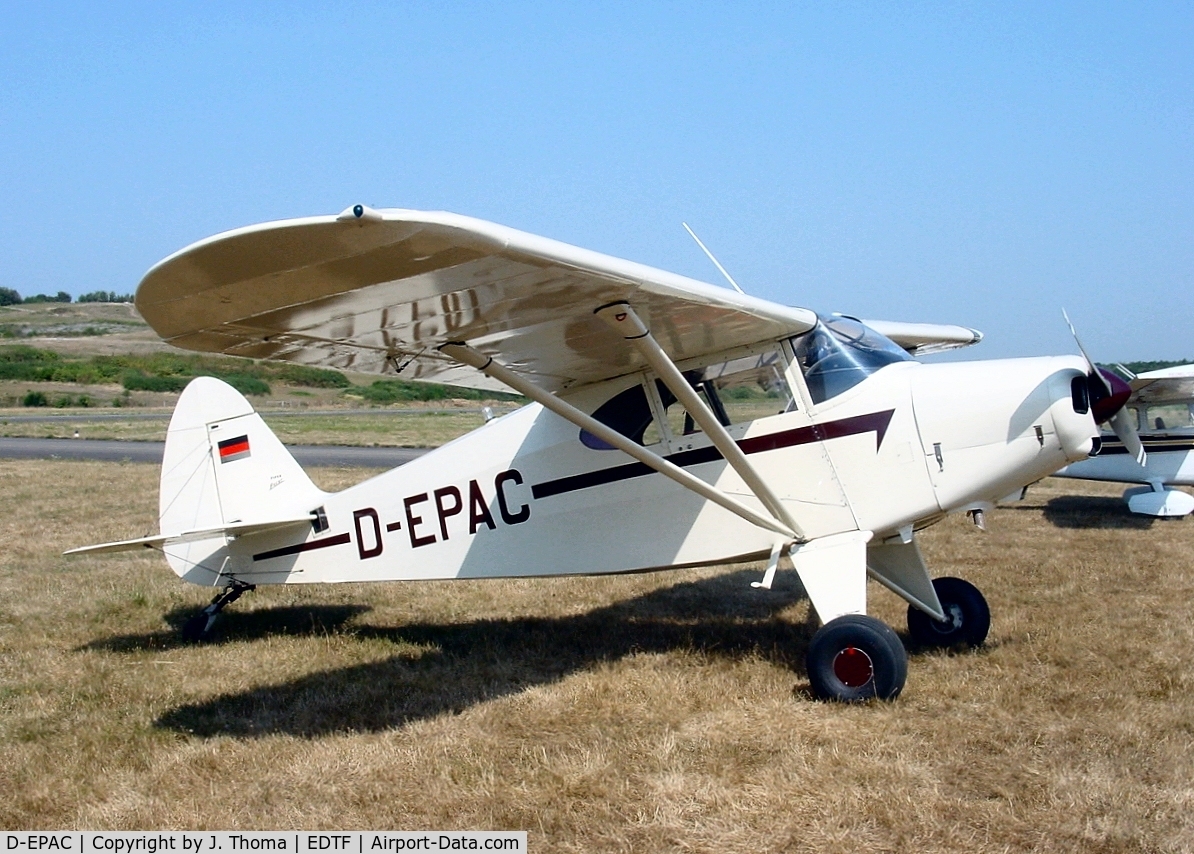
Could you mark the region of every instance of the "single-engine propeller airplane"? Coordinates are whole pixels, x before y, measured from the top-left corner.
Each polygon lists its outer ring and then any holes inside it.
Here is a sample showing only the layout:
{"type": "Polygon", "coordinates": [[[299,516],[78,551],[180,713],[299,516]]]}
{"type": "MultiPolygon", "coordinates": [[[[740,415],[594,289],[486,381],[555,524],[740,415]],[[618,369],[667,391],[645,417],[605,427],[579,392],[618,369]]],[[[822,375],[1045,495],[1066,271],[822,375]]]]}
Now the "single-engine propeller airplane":
{"type": "Polygon", "coordinates": [[[789,558],[822,624],[807,649],[808,678],[816,696],[847,701],[899,695],[908,673],[905,648],[893,629],[866,614],[868,575],[907,600],[909,635],[920,645],[982,644],[989,630],[989,609],[979,590],[959,578],[930,579],[915,533],[951,512],[981,512],[1002,497],[1088,455],[1105,420],[1133,439],[1116,416],[1126,397],[1122,381],[1112,389],[1088,361],[1068,356],[922,365],[909,355],[975,343],[980,334],[965,327],[861,321],[789,307],[465,216],[356,206],[336,215],[264,223],[209,237],[163,260],[146,274],[135,295],[140,314],[166,341],[186,349],[379,373],[482,389],[515,390],[534,402],[397,469],[335,494],[318,490],[241,394],[215,378],[197,378],[182,393],[169,426],[161,478],[159,535],[73,550],[98,553],[145,547],[159,549],[182,579],[221,590],[188,631],[202,636],[220,610],[257,584],[373,581],[621,573],[767,559],[758,587],[769,589],[782,557],[789,558]]]}
{"type": "Polygon", "coordinates": [[[1194,365],[1183,365],[1144,373],[1129,378],[1132,393],[1124,409],[1135,423],[1148,457],[1142,465],[1114,434],[1102,436],[1097,454],[1088,459],[1072,463],[1057,472],[1057,476],[1092,480],[1144,484],[1125,491],[1124,496],[1132,513],[1162,517],[1182,517],[1194,512],[1194,496],[1170,486],[1194,486],[1194,365]]]}

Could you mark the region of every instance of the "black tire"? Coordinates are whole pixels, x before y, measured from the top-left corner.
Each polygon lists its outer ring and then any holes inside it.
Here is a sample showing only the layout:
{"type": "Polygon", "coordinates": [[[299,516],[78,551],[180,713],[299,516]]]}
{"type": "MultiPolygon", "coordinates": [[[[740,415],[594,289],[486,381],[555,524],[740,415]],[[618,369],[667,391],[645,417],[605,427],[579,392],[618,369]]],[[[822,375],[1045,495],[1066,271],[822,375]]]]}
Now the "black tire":
{"type": "Polygon", "coordinates": [[[875,699],[891,700],[898,696],[905,684],[907,675],[907,656],[902,643],[891,628],[877,619],[863,615],[845,615],[832,620],[817,631],[810,644],[807,656],[807,671],[813,693],[820,699],[844,702],[859,702],[875,699]]]}
{"type": "Polygon", "coordinates": [[[932,582],[947,618],[946,622],[938,621],[911,605],[908,610],[908,626],[910,635],[914,642],[921,646],[942,648],[963,645],[971,647],[981,646],[987,637],[990,626],[990,610],[985,598],[975,586],[961,579],[944,576],[932,582]]]}

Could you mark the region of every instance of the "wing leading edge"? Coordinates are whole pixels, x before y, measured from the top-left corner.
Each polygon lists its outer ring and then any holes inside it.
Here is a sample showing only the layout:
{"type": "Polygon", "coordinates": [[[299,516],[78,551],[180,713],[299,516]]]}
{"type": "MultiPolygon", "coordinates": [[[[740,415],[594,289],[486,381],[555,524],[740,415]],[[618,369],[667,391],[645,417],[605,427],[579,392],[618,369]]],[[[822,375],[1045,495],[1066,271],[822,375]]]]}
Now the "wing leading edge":
{"type": "Polygon", "coordinates": [[[496,382],[440,354],[437,346],[462,340],[552,392],[621,375],[642,367],[641,356],[621,343],[592,311],[615,301],[631,302],[674,361],[807,331],[817,322],[813,311],[784,306],[642,265],[472,218],[449,213],[390,209],[375,211],[359,206],[340,215],[278,221],[234,230],[200,241],[163,260],[146,274],[137,291],[136,304],[143,317],[164,339],[181,348],[374,373],[391,372],[401,365],[401,378],[496,389],[496,382]]]}

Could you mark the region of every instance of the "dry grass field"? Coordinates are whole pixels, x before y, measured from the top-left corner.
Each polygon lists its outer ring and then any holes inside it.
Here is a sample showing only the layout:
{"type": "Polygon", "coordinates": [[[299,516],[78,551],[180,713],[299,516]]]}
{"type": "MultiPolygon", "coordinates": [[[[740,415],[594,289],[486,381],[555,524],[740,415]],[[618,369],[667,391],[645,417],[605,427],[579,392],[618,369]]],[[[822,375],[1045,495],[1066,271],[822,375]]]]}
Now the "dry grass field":
{"type": "MultiPolygon", "coordinates": [[[[1194,851],[1194,521],[1153,522],[1128,516],[1113,487],[1049,479],[1018,505],[991,513],[989,534],[953,517],[921,535],[935,573],[965,576],[986,591],[995,618],[988,646],[975,653],[914,652],[906,692],[890,705],[842,706],[811,701],[801,661],[814,624],[790,570],[770,593],[751,589],[757,566],[624,577],[261,589],[233,605],[206,646],[182,646],[173,629],[209,597],[182,583],[153,554],[64,559],[65,548],[154,530],[157,468],[132,464],[2,461],[0,486],[6,499],[0,532],[0,826],[6,828],[464,828],[527,829],[536,852],[1021,851],[1194,851]]],[[[872,584],[872,612],[904,631],[904,607],[872,584]]],[[[321,485],[338,488],[366,473],[329,469],[314,473],[321,485]]]]}

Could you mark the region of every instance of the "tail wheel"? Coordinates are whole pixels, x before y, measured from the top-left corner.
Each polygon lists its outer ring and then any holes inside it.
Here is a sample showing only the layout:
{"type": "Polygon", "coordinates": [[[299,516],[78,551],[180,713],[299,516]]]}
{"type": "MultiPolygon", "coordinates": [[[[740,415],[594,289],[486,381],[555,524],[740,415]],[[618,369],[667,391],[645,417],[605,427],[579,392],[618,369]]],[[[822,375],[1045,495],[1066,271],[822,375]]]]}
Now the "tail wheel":
{"type": "Polygon", "coordinates": [[[181,635],[184,641],[191,643],[199,643],[206,640],[210,637],[210,630],[213,619],[205,610],[185,621],[181,629],[181,635]]]}
{"type": "Polygon", "coordinates": [[[939,621],[913,606],[908,608],[908,626],[911,637],[919,645],[930,647],[949,647],[959,645],[974,647],[980,646],[986,638],[990,627],[990,610],[985,598],[975,586],[961,579],[949,577],[944,577],[932,581],[946,617],[946,621],[939,621]]]}
{"type": "Polygon", "coordinates": [[[876,698],[890,700],[899,695],[907,679],[907,656],[901,641],[891,628],[877,619],[863,615],[844,615],[828,622],[814,635],[807,654],[807,670],[812,690],[818,698],[843,702],[859,702],[876,698]]]}

